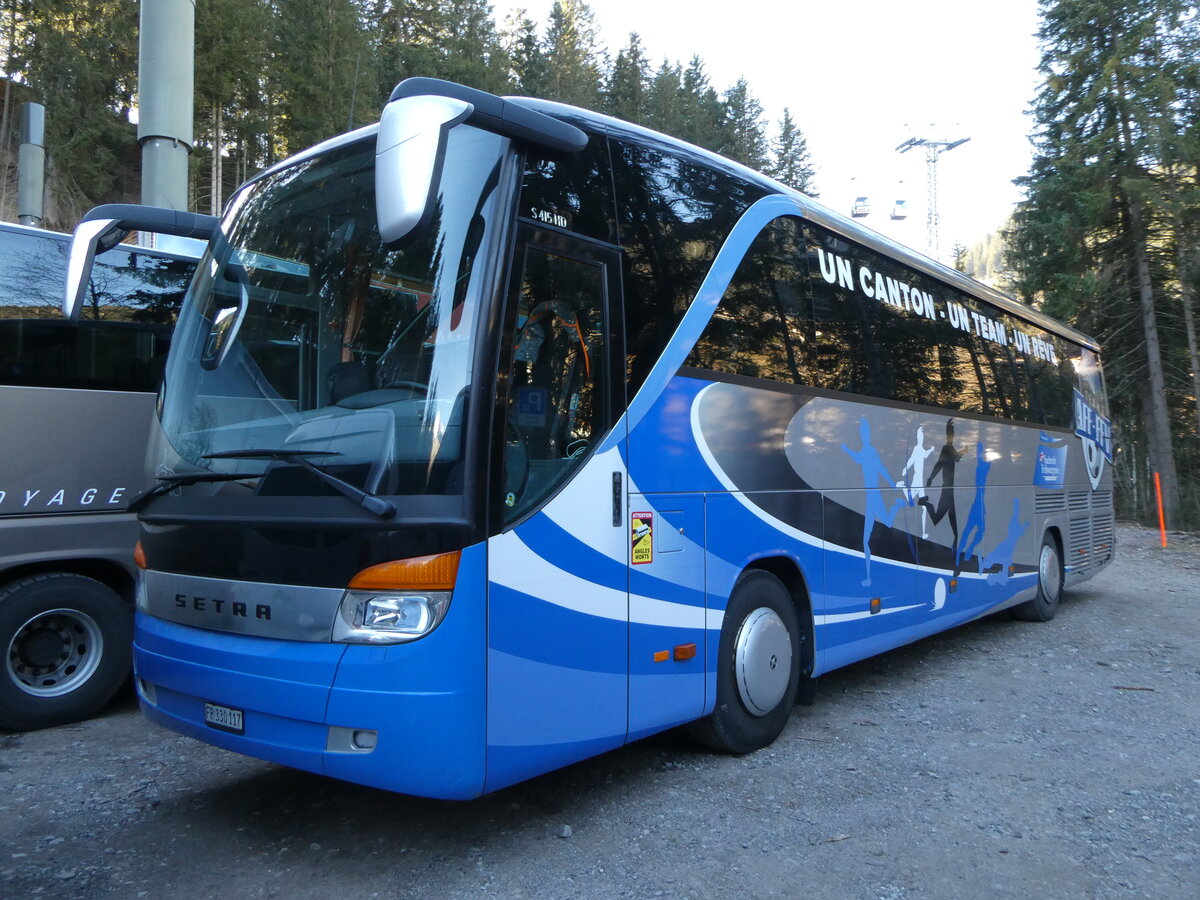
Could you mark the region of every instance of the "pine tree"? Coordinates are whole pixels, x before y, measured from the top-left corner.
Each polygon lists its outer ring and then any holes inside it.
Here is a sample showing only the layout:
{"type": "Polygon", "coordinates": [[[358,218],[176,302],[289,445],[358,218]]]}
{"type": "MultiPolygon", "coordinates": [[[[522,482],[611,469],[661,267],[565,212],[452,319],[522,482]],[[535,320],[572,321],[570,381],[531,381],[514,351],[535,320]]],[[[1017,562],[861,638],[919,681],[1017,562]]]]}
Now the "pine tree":
{"type": "Polygon", "coordinates": [[[505,94],[511,90],[513,81],[509,76],[510,65],[499,33],[491,16],[491,9],[486,0],[443,0],[442,7],[441,37],[438,42],[441,58],[437,72],[438,77],[497,94],[505,94]]]}
{"type": "Polygon", "coordinates": [[[48,227],[70,227],[88,206],[122,197],[134,184],[137,172],[136,129],[129,120],[136,90],[138,6],[118,0],[29,0],[17,14],[23,27],[9,38],[13,40],[8,68],[28,82],[31,98],[46,105],[47,186],[51,194],[46,210],[48,227]]]}
{"type": "Polygon", "coordinates": [[[785,107],[783,117],[780,122],[780,133],[774,144],[774,157],[769,173],[779,181],[797,190],[815,197],[818,196],[814,182],[815,171],[811,162],[806,139],[794,121],[789,109],[785,107]]]}
{"type": "Polygon", "coordinates": [[[725,105],[711,84],[702,59],[698,55],[692,57],[687,67],[682,70],[680,92],[681,129],[677,134],[684,139],[715,152],[721,152],[732,142],[725,105]]]}
{"type": "Polygon", "coordinates": [[[754,169],[762,171],[769,167],[768,144],[765,132],[763,106],[751,93],[748,82],[741,77],[724,95],[726,133],[725,142],[720,149],[721,153],[754,169]]]}
{"type": "MultiPolygon", "coordinates": [[[[274,73],[266,37],[275,29],[268,0],[211,0],[198,5],[195,22],[195,68],[194,131],[196,144],[191,161],[193,206],[211,214],[219,214],[229,192],[257,169],[287,154],[286,142],[280,144],[266,95],[271,78],[263,78],[263,72],[274,73]]],[[[280,99],[271,98],[277,108],[280,99]]]]}
{"type": "Polygon", "coordinates": [[[351,123],[350,108],[353,101],[357,124],[372,120],[378,111],[365,104],[360,114],[358,103],[360,85],[369,99],[375,94],[370,88],[372,60],[367,41],[359,26],[359,12],[352,0],[274,0],[274,42],[269,80],[282,113],[279,118],[278,134],[289,152],[295,152],[347,130],[351,123]]]}
{"type": "Polygon", "coordinates": [[[674,65],[664,59],[650,80],[647,88],[646,125],[663,133],[688,139],[683,126],[684,118],[682,99],[682,73],[678,65],[674,65]]]}
{"type": "Polygon", "coordinates": [[[509,64],[509,77],[517,93],[527,96],[546,97],[549,85],[549,66],[542,52],[537,33],[536,23],[521,9],[509,14],[500,33],[502,44],[509,64]]]}
{"type": "Polygon", "coordinates": [[[1192,5],[1184,0],[1042,0],[1043,85],[1033,109],[1037,120],[1036,155],[1030,175],[1020,181],[1029,195],[1015,216],[1010,255],[1022,294],[1042,301],[1048,310],[1095,334],[1106,345],[1110,391],[1122,411],[1137,407],[1141,421],[1126,424],[1142,430],[1151,465],[1161,475],[1168,523],[1174,528],[1180,523],[1181,503],[1173,428],[1180,387],[1171,381],[1170,356],[1180,350],[1163,318],[1171,281],[1178,277],[1162,249],[1172,234],[1164,210],[1164,174],[1180,162],[1180,136],[1187,134],[1178,86],[1194,82],[1198,59],[1194,50],[1197,24],[1192,5]]]}
{"type": "Polygon", "coordinates": [[[444,30],[444,15],[440,0],[362,0],[363,18],[371,24],[371,39],[373,63],[378,76],[376,84],[376,104],[381,107],[397,83],[409,77],[420,76],[439,77],[440,57],[437,43],[444,30]]]}
{"type": "Polygon", "coordinates": [[[960,272],[967,273],[969,270],[969,262],[968,264],[969,251],[967,247],[959,242],[955,242],[951,249],[951,257],[953,268],[960,272]]]}
{"type": "Polygon", "coordinates": [[[605,110],[614,116],[640,124],[645,122],[649,111],[648,61],[638,34],[634,32],[630,34],[629,44],[618,53],[607,79],[605,94],[605,110]]]}
{"type": "Polygon", "coordinates": [[[588,5],[581,0],[556,0],[551,10],[543,50],[549,68],[548,99],[595,110],[601,105],[600,85],[603,62],[593,15],[588,5]]]}

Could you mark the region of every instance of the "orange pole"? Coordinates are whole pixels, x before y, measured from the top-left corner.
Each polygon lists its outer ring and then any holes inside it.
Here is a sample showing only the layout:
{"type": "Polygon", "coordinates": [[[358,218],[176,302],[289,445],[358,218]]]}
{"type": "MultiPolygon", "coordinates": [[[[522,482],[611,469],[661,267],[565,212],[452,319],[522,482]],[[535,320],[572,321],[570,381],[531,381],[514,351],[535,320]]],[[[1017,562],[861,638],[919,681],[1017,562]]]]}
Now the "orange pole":
{"type": "Polygon", "coordinates": [[[1159,472],[1155,471],[1154,476],[1157,499],[1161,544],[1164,549],[1167,548],[1167,537],[1166,533],[1160,476],[1159,472]]]}

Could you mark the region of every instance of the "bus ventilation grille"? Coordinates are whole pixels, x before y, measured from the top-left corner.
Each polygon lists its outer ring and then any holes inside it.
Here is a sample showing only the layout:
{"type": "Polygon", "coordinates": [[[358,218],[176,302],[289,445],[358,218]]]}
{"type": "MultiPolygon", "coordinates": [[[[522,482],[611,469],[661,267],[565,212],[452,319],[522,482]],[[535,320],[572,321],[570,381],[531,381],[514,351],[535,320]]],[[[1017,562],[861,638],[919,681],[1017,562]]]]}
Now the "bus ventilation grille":
{"type": "Polygon", "coordinates": [[[1035,513],[1042,514],[1058,512],[1063,512],[1066,508],[1066,497],[1061,493],[1043,493],[1035,496],[1035,513]]]}
{"type": "Polygon", "coordinates": [[[1070,544],[1071,550],[1069,558],[1069,564],[1076,569],[1087,566],[1091,560],[1091,520],[1083,519],[1071,522],[1070,527],[1070,544]]]}
{"type": "Polygon", "coordinates": [[[1068,501],[1070,510],[1074,511],[1083,510],[1088,510],[1090,507],[1090,491],[1076,491],[1070,493],[1068,501]]]}

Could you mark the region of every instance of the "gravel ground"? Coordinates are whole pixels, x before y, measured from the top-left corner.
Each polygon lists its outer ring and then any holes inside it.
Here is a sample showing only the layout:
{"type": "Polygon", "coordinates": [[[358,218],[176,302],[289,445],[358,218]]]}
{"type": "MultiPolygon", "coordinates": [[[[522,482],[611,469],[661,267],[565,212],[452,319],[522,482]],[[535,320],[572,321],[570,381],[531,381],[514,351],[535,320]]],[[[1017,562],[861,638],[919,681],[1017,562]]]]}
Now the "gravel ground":
{"type": "Polygon", "coordinates": [[[1027,898],[1200,897],[1200,543],[1182,534],[1163,552],[1154,531],[1121,527],[1117,560],[1101,577],[1072,591],[1054,622],[1042,625],[991,618],[823,677],[816,706],[801,709],[772,748],[741,758],[709,755],[670,733],[469,803],[442,803],[386,794],[229,754],[149,726],[128,696],[95,721],[27,734],[0,734],[0,897],[583,897],[1027,898]]]}

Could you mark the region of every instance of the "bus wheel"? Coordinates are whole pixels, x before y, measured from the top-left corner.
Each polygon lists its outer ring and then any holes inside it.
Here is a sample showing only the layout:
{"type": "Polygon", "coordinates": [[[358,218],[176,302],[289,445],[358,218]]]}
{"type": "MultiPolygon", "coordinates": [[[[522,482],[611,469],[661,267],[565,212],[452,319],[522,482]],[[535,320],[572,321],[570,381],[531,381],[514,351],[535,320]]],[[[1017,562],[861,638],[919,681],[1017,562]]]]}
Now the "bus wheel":
{"type": "Polygon", "coordinates": [[[21,578],[0,591],[0,729],[29,730],[83,719],[99,711],[110,700],[128,676],[131,668],[132,614],[122,598],[97,580],[74,574],[50,574],[21,578]]]}
{"type": "Polygon", "coordinates": [[[702,743],[730,753],[747,753],[769,745],[783,731],[796,699],[800,676],[801,658],[800,625],[794,604],[788,590],[776,576],[762,570],[752,570],[742,574],[735,586],[727,606],[721,632],[718,662],[716,707],[711,715],[688,726],[691,734],[702,743]]]}
{"type": "Polygon", "coordinates": [[[1044,536],[1039,555],[1037,596],[1033,599],[1014,607],[1012,611],[1014,618],[1025,621],[1046,622],[1054,618],[1060,605],[1063,583],[1063,568],[1058,543],[1052,534],[1048,533],[1044,536]]]}

